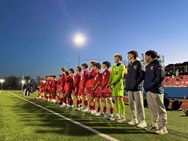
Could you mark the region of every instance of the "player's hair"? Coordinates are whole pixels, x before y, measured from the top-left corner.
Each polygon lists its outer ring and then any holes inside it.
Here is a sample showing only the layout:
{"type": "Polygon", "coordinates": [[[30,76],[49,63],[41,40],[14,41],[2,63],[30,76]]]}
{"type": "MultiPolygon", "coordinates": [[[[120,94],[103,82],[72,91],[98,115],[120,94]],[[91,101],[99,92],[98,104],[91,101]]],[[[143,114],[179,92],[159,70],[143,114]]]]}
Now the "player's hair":
{"type": "Polygon", "coordinates": [[[96,66],[100,71],[101,67],[101,64],[99,63],[97,63],[93,66],[96,66]]]}
{"type": "Polygon", "coordinates": [[[138,52],[134,50],[130,51],[127,53],[130,54],[134,55],[135,60],[138,56],[138,52]]]}
{"type": "Polygon", "coordinates": [[[120,61],[124,60],[123,59],[122,55],[118,53],[113,56],[116,57],[120,58],[120,61]]]}
{"type": "Polygon", "coordinates": [[[83,71],[81,70],[83,69],[79,66],[75,67],[78,68],[79,72],[83,71]]]}
{"type": "Polygon", "coordinates": [[[154,59],[158,57],[158,53],[157,52],[153,50],[150,50],[146,52],[145,55],[149,56],[154,59]]]}
{"type": "Polygon", "coordinates": [[[68,70],[67,72],[66,70],[65,73],[68,77],[69,73],[68,70]]]}
{"type": "Polygon", "coordinates": [[[56,75],[53,75],[53,78],[56,78],[56,75]]]}
{"type": "Polygon", "coordinates": [[[87,63],[83,63],[82,66],[83,66],[87,69],[88,68],[88,64],[87,63]]]}
{"type": "Polygon", "coordinates": [[[102,64],[106,65],[108,69],[109,68],[111,67],[111,63],[108,61],[104,61],[102,64]]]}
{"type": "Polygon", "coordinates": [[[72,73],[74,73],[74,69],[72,68],[71,68],[68,70],[72,73]]]}
{"type": "Polygon", "coordinates": [[[90,64],[94,65],[98,62],[95,61],[91,61],[90,64]]]}
{"type": "Polygon", "coordinates": [[[60,69],[64,72],[67,70],[65,69],[67,68],[63,67],[60,69]]]}

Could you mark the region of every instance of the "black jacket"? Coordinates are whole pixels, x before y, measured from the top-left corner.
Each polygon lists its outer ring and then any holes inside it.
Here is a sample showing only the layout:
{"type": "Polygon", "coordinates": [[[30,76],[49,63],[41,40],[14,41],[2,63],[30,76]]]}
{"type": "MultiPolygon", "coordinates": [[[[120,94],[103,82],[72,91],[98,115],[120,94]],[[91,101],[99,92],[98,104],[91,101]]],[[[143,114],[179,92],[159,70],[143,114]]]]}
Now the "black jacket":
{"type": "Polygon", "coordinates": [[[155,59],[155,60],[149,63],[146,67],[145,77],[144,82],[144,88],[146,92],[150,91],[157,94],[163,94],[164,92],[163,81],[165,76],[164,67],[159,60],[155,59]]]}
{"type": "Polygon", "coordinates": [[[141,62],[137,60],[135,62],[131,63],[129,63],[128,68],[128,73],[126,79],[126,90],[129,91],[140,91],[142,88],[141,82],[144,80],[144,76],[145,74],[142,68],[141,62]]]}

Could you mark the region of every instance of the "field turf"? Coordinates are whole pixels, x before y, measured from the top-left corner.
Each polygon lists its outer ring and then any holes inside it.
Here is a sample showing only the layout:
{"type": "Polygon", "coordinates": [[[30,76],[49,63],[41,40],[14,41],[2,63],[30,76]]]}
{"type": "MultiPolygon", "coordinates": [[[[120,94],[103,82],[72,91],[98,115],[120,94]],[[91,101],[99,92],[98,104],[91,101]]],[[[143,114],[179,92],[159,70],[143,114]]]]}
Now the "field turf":
{"type": "MultiPolygon", "coordinates": [[[[7,91],[1,91],[0,94],[0,141],[99,141],[108,140],[104,138],[67,120],[47,111],[13,95],[7,91]]],[[[42,100],[35,99],[37,93],[32,94],[30,97],[24,97],[21,91],[11,91],[12,93],[24,98],[28,100],[44,107],[80,123],[107,135],[118,140],[125,141],[188,141],[188,117],[186,117],[182,111],[168,111],[168,124],[169,134],[165,135],[157,135],[154,133],[145,131],[145,130],[137,128],[136,126],[130,126],[126,123],[119,124],[114,122],[108,121],[104,118],[97,117],[89,114],[64,108],[59,108],[58,104],[49,103],[42,100]]],[[[127,120],[131,120],[131,114],[128,106],[126,106],[126,116],[127,120]]],[[[150,116],[148,108],[144,109],[146,110],[147,123],[150,123],[150,116]]]]}

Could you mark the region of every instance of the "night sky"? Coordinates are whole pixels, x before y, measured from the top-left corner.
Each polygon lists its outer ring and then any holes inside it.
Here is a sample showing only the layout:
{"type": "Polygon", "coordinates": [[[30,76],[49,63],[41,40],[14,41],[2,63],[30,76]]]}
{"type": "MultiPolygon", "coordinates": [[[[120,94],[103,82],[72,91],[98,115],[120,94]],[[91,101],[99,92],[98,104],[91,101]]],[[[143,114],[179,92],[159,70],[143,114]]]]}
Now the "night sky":
{"type": "Polygon", "coordinates": [[[82,33],[87,37],[87,42],[81,47],[81,62],[88,62],[91,60],[96,59],[101,61],[106,60],[113,61],[113,55],[118,52],[123,54],[123,55],[126,60],[128,50],[137,50],[140,54],[152,48],[165,56],[165,64],[188,61],[187,48],[188,50],[188,0],[0,0],[0,76],[17,75],[15,76],[29,75],[33,77],[46,75],[47,74],[59,74],[62,66],[67,67],[69,63],[71,68],[77,66],[78,48],[73,42],[73,36],[77,33],[82,33]]]}

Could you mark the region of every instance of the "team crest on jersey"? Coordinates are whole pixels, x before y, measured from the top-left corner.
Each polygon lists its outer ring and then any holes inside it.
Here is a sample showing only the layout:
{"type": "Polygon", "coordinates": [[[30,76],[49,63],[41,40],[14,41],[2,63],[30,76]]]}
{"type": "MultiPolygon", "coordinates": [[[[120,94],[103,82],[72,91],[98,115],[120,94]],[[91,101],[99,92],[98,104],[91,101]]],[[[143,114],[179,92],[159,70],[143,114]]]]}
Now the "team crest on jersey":
{"type": "Polygon", "coordinates": [[[106,72],[103,74],[106,75],[106,72]]]}
{"type": "Polygon", "coordinates": [[[152,66],[151,65],[150,70],[154,70],[154,66],[152,66]]]}

